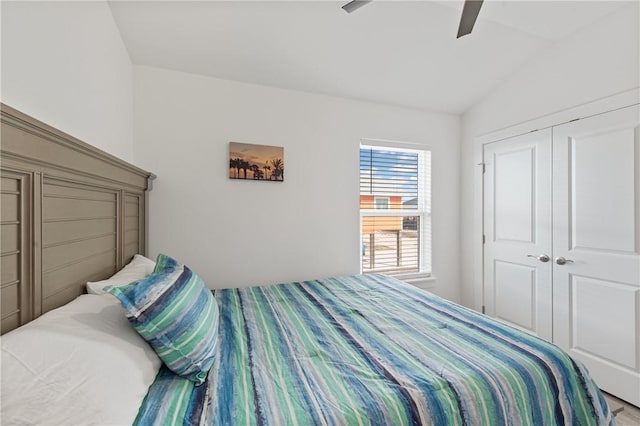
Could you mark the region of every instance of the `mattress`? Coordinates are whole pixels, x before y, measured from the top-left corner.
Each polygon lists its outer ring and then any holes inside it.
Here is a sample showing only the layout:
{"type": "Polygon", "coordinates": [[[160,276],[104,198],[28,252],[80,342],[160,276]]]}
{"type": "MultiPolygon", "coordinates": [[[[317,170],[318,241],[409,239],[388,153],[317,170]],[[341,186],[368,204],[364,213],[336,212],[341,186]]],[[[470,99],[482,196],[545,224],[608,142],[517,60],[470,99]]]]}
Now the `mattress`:
{"type": "Polygon", "coordinates": [[[214,290],[221,312],[217,361],[209,375],[209,424],[221,425],[240,424],[398,425],[409,424],[459,425],[467,424],[490,425],[510,424],[527,425],[556,424],[606,425],[614,422],[607,403],[583,366],[554,345],[392,278],[380,275],[344,277],[252,288],[214,290]]]}

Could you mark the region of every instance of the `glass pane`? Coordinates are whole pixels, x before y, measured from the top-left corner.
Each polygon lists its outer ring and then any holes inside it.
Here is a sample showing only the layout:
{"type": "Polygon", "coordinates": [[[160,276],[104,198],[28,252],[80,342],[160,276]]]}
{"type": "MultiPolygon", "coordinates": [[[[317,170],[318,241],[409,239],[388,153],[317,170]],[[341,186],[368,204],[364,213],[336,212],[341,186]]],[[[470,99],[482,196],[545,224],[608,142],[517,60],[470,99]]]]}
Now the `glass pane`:
{"type": "Polygon", "coordinates": [[[389,207],[389,197],[376,197],[375,200],[375,208],[378,209],[388,209],[389,207]]]}
{"type": "Polygon", "coordinates": [[[420,225],[420,216],[364,216],[362,220],[362,267],[363,273],[376,273],[395,274],[420,272],[420,237],[419,233],[420,225]]]}
{"type": "Polygon", "coordinates": [[[366,209],[379,208],[374,198],[378,196],[389,198],[390,207],[417,210],[419,154],[416,152],[398,151],[368,147],[360,149],[360,192],[361,208],[366,209]]]}

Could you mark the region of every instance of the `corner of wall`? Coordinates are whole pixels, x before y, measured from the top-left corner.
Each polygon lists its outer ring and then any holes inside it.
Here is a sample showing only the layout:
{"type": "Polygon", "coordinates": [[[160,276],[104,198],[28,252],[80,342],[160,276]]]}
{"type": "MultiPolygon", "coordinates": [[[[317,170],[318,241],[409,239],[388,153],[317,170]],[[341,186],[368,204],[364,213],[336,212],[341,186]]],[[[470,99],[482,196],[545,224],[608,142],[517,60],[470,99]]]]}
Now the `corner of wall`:
{"type": "Polygon", "coordinates": [[[133,160],[133,94],[132,63],[107,2],[2,2],[2,101],[24,112],[96,147],[128,161],[133,160]]]}

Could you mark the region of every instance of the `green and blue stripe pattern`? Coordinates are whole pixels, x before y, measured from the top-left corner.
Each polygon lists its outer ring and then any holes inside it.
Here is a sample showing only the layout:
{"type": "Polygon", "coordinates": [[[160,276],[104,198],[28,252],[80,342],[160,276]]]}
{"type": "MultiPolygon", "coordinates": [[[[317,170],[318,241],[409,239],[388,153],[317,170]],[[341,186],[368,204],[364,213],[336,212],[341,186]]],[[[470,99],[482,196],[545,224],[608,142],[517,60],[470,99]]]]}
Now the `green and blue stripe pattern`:
{"type": "Polygon", "coordinates": [[[367,275],[336,278],[260,287],[214,290],[220,307],[219,348],[208,381],[211,397],[208,424],[221,425],[611,425],[614,421],[602,395],[583,367],[554,345],[392,278],[380,275],[367,275]]]}
{"type": "Polygon", "coordinates": [[[136,330],[150,345],[167,367],[177,374],[199,384],[204,382],[215,358],[218,338],[218,306],[211,292],[197,275],[184,265],[168,256],[159,254],[154,272],[143,279],[123,287],[107,287],[106,290],[118,298],[125,309],[127,318],[136,330]]]}
{"type": "Polygon", "coordinates": [[[153,383],[150,387],[134,422],[134,426],[176,425],[195,426],[205,424],[205,420],[208,396],[208,386],[205,384],[198,386],[192,381],[175,374],[164,365],[162,365],[153,383]]]}

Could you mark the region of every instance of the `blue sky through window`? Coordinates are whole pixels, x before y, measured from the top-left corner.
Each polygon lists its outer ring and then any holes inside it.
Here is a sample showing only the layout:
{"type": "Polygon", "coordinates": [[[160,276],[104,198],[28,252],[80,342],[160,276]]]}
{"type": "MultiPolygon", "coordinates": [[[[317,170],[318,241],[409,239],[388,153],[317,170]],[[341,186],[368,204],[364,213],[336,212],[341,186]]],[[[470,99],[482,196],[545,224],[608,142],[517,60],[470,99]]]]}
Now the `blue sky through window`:
{"type": "Polygon", "coordinates": [[[405,208],[413,208],[412,204],[417,207],[418,187],[418,153],[413,152],[370,147],[360,147],[360,195],[389,196],[400,195],[405,208]]]}

